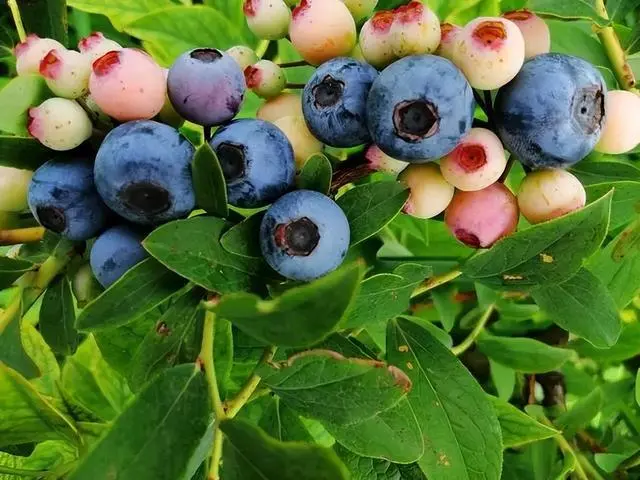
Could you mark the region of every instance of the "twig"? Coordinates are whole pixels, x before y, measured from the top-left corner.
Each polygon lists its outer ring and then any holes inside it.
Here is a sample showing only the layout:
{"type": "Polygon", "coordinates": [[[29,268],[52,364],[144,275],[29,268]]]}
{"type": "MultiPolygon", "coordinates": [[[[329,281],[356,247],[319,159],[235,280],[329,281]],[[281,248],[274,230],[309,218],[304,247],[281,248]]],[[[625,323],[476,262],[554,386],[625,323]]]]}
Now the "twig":
{"type": "Polygon", "coordinates": [[[491,304],[485,311],[472,331],[459,345],[452,348],[451,350],[454,355],[459,356],[472,346],[477,338],[482,332],[495,309],[495,305],[491,304]]]}
{"type": "Polygon", "coordinates": [[[457,269],[450,272],[445,273],[445,274],[433,277],[427,280],[425,283],[418,287],[414,291],[411,296],[412,299],[417,297],[431,290],[447,283],[456,279],[462,275],[462,271],[457,269]]]}
{"type": "Polygon", "coordinates": [[[20,42],[24,42],[26,38],[26,32],[23,24],[18,6],[16,0],[7,0],[7,2],[11,12],[16,28],[20,41],[20,42]]]}
{"type": "Polygon", "coordinates": [[[286,86],[287,89],[305,89],[303,88],[307,85],[306,84],[300,83],[287,83],[286,86]]]}
{"type": "Polygon", "coordinates": [[[0,245],[5,246],[36,242],[41,241],[45,233],[45,228],[41,227],[32,227],[28,228],[5,230],[0,230],[0,245]]]}
{"type": "Polygon", "coordinates": [[[297,61],[280,63],[277,65],[281,68],[287,68],[298,67],[307,66],[310,64],[304,60],[299,60],[301,61],[297,61]]]}

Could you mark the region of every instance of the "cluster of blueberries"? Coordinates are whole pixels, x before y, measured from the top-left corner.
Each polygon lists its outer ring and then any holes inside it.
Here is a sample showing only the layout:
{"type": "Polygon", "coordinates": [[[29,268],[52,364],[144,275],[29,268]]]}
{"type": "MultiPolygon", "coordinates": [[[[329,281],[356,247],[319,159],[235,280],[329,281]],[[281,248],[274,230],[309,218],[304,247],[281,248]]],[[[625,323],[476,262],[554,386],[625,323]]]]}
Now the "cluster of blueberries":
{"type": "Polygon", "coordinates": [[[341,265],[350,244],[349,224],[342,210],[330,197],[309,190],[295,190],[296,174],[310,156],[326,147],[364,149],[368,170],[394,173],[412,190],[404,212],[422,219],[442,215],[456,239],[473,248],[487,248],[516,230],[520,213],[531,223],[543,222],[583,207],[587,194],[577,178],[565,170],[595,150],[618,154],[633,149],[640,141],[640,129],[619,120],[639,105],[639,98],[627,92],[609,92],[599,71],[580,58],[551,53],[547,24],[529,11],[512,12],[501,17],[476,19],[465,26],[441,25],[432,10],[415,1],[391,11],[377,12],[361,26],[358,46],[356,25],[373,12],[376,1],[302,0],[296,7],[283,0],[246,0],[244,9],[250,27],[261,38],[276,39],[287,35],[308,64],[319,65],[299,96],[282,90],[287,86],[283,66],[257,58],[254,51],[240,45],[225,52],[210,47],[184,52],[166,72],[141,50],[124,48],[97,33],[80,42],[79,52],[68,51],[54,41],[31,36],[16,49],[18,74],[40,73],[56,96],[29,111],[29,132],[53,150],[71,150],[90,138],[95,124],[118,123],[104,138],[94,159],[78,158],[48,161],[33,174],[28,193],[28,205],[41,225],[74,241],[97,237],[91,252],[91,265],[96,278],[106,287],[146,256],[140,241],[155,226],[190,215],[197,206],[191,167],[195,147],[176,129],[185,120],[216,131],[207,140],[219,159],[226,182],[229,204],[242,209],[267,208],[260,227],[260,243],[265,260],[285,278],[304,281],[320,277],[341,265]],[[503,184],[509,162],[505,148],[530,171],[516,196],[503,184]],[[248,87],[266,100],[255,119],[236,119],[248,87]],[[488,123],[475,120],[477,102],[490,114],[488,123]],[[476,90],[487,91],[484,102],[476,90]]]}

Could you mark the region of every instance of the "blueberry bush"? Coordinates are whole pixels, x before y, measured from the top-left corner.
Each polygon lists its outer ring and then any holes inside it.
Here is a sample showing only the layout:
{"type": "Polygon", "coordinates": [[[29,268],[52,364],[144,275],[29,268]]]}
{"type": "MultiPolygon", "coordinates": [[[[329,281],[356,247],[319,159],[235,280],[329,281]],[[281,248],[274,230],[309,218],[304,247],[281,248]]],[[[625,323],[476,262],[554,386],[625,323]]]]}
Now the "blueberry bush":
{"type": "Polygon", "coordinates": [[[595,480],[640,478],[640,95],[640,0],[6,0],[0,18],[0,479],[95,480],[595,480]]]}

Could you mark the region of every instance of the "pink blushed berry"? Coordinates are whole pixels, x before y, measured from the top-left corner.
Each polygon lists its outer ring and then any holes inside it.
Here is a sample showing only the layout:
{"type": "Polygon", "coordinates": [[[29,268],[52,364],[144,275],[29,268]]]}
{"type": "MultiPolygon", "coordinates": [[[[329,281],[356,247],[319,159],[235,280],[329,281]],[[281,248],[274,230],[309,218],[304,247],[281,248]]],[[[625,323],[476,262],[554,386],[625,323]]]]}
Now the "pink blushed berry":
{"type": "Polygon", "coordinates": [[[41,38],[34,34],[29,34],[26,39],[15,47],[16,63],[16,69],[19,76],[39,73],[40,63],[42,60],[51,50],[56,49],[65,50],[64,46],[56,40],[48,38],[41,38]]]}
{"type": "Polygon", "coordinates": [[[89,59],[91,63],[110,51],[121,50],[122,46],[118,43],[105,37],[101,32],[95,32],[80,40],[78,44],[78,50],[89,59]]]}
{"type": "Polygon", "coordinates": [[[518,26],[522,33],[525,41],[525,58],[528,59],[540,54],[549,53],[551,48],[551,37],[549,28],[544,20],[528,10],[518,10],[505,13],[503,17],[513,22],[518,26]]]}

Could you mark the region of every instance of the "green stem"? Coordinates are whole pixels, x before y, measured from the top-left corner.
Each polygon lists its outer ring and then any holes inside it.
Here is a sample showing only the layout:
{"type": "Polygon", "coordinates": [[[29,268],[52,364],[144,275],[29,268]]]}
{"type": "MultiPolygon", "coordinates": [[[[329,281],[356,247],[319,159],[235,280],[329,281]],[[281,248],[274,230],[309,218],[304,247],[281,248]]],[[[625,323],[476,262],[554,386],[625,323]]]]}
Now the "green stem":
{"type": "MultiPolygon", "coordinates": [[[[565,456],[570,454],[575,460],[576,466],[575,475],[581,480],[590,480],[589,476],[586,473],[580,460],[580,455],[576,453],[572,446],[563,435],[560,434],[553,437],[553,438],[565,456]]],[[[536,417],[539,421],[547,426],[556,429],[555,425],[545,416],[536,417]]]]}
{"type": "Polygon", "coordinates": [[[4,230],[0,230],[0,245],[4,246],[15,245],[26,243],[33,243],[42,240],[45,230],[43,227],[32,227],[26,228],[4,230]]]}
{"type": "Polygon", "coordinates": [[[290,89],[304,89],[306,85],[307,84],[301,83],[287,83],[285,88],[290,89]]]}
{"type": "Polygon", "coordinates": [[[23,469],[13,468],[11,467],[0,465],[0,474],[12,475],[16,476],[39,477],[46,476],[51,472],[23,469]]]}
{"type": "Polygon", "coordinates": [[[27,35],[23,24],[18,6],[16,0],[7,0],[8,5],[10,9],[12,15],[20,41],[23,42],[25,41],[27,35]]]}
{"type": "Polygon", "coordinates": [[[280,63],[277,65],[281,68],[289,68],[307,66],[310,64],[304,60],[299,60],[301,61],[297,61],[280,63]]]}
{"type": "MultiPolygon", "coordinates": [[[[612,65],[614,73],[621,87],[636,94],[640,94],[639,90],[635,88],[636,82],[634,73],[627,60],[627,56],[613,27],[608,26],[599,29],[598,35],[608,57],[612,65]]],[[[606,20],[610,20],[608,14],[604,0],[596,0],[595,8],[599,16],[606,20]]]]}
{"type": "Polygon", "coordinates": [[[462,275],[462,271],[457,269],[450,272],[437,276],[428,279],[425,283],[418,287],[414,291],[411,296],[412,299],[422,295],[427,292],[440,286],[450,282],[456,279],[462,275]]]}
{"type": "Polygon", "coordinates": [[[224,437],[222,432],[218,426],[219,422],[217,420],[215,428],[213,444],[211,458],[209,468],[208,480],[219,480],[219,472],[222,456],[222,449],[224,437]]]}
{"type": "Polygon", "coordinates": [[[73,257],[73,251],[66,251],[52,255],[44,262],[43,262],[30,280],[25,291],[23,309],[26,312],[47,288],[52,281],[65,269],[73,257]]]}
{"type": "Polygon", "coordinates": [[[452,353],[457,356],[459,356],[467,350],[473,345],[477,338],[482,332],[495,309],[495,305],[491,304],[485,311],[472,331],[460,344],[452,348],[452,353]]]}
{"type": "Polygon", "coordinates": [[[595,480],[606,480],[591,463],[585,455],[578,454],[578,462],[581,466],[590,479],[595,480]]]}
{"type": "MultiPolygon", "coordinates": [[[[226,414],[228,418],[234,418],[241,409],[248,401],[255,391],[261,380],[260,376],[254,372],[246,382],[234,398],[227,402],[226,407],[226,414]]],[[[268,362],[272,360],[276,351],[276,346],[271,346],[266,348],[258,364],[258,366],[268,362]]]]}

